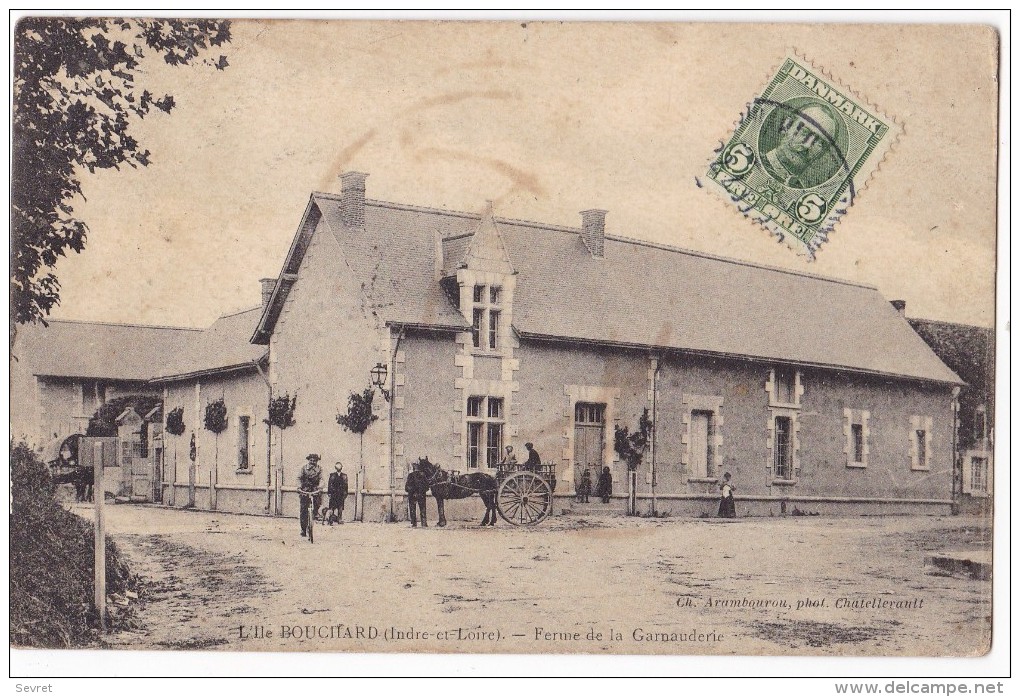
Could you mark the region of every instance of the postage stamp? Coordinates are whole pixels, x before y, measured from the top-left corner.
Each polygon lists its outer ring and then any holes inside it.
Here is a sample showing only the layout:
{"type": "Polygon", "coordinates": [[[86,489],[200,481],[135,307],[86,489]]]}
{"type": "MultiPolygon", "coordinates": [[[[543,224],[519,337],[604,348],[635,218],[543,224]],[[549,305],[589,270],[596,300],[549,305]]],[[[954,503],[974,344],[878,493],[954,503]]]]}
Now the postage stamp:
{"type": "Polygon", "coordinates": [[[812,255],[826,239],[829,232],[847,210],[898,135],[900,125],[802,59],[787,56],[760,96],[753,100],[728,141],[717,150],[706,174],[719,187],[709,187],[725,195],[745,217],[751,218],[792,247],[812,255]]]}

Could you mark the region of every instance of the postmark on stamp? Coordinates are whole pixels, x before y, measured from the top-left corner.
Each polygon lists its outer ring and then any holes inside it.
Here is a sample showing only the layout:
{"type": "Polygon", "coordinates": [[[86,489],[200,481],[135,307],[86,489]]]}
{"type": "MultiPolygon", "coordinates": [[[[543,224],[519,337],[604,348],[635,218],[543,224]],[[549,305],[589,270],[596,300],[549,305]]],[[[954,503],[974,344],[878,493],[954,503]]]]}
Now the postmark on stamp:
{"type": "Polygon", "coordinates": [[[899,124],[803,60],[787,56],[760,96],[753,100],[728,141],[716,151],[708,169],[709,188],[725,196],[744,217],[750,218],[791,246],[812,256],[856,197],[900,132],[899,124]]]}

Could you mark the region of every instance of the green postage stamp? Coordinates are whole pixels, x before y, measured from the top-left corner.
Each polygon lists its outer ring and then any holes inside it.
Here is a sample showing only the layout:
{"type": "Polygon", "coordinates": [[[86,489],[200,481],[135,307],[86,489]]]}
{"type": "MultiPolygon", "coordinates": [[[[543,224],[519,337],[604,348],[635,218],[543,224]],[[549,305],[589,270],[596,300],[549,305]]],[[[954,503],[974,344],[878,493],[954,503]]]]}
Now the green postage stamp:
{"type": "Polygon", "coordinates": [[[729,140],[722,144],[708,168],[709,187],[725,195],[745,217],[752,219],[792,247],[813,255],[862,189],[866,181],[899,134],[900,125],[801,59],[787,57],[760,96],[753,100],[729,140]]]}

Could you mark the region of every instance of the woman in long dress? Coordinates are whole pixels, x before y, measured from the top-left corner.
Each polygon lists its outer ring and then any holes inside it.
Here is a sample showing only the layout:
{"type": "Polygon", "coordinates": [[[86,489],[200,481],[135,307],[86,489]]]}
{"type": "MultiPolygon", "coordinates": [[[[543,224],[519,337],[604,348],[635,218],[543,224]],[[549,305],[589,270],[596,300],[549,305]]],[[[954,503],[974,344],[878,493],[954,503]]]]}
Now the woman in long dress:
{"type": "Polygon", "coordinates": [[[612,475],[609,467],[605,466],[599,476],[597,483],[596,494],[604,504],[608,504],[612,493],[612,475]]]}
{"type": "Polygon", "coordinates": [[[727,471],[723,477],[723,482],[719,484],[722,494],[718,514],[720,518],[736,518],[734,498],[735,487],[731,482],[731,474],[727,471]]]}

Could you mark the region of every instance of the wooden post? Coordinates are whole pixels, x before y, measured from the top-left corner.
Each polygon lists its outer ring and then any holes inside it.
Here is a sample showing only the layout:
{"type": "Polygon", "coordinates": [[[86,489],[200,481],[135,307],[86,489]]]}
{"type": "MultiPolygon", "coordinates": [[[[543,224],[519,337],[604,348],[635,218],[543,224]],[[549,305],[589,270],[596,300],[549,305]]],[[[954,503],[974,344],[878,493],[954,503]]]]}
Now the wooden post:
{"type": "Polygon", "coordinates": [[[359,469],[356,473],[355,482],[355,502],[354,521],[363,521],[364,514],[363,509],[364,505],[363,484],[363,470],[359,469]]]}
{"type": "Polygon", "coordinates": [[[278,467],[275,471],[275,513],[277,516],[282,515],[282,481],[280,468],[278,467]]]}
{"type": "Polygon", "coordinates": [[[209,504],[210,510],[216,510],[216,491],[214,477],[214,472],[210,470],[209,477],[209,504]]]}
{"type": "Polygon", "coordinates": [[[94,549],[95,565],[94,594],[94,605],[99,617],[101,631],[106,632],[106,575],[104,510],[105,496],[103,481],[103,470],[105,462],[104,442],[96,442],[93,447],[93,457],[94,473],[93,492],[95,519],[94,549]]]}
{"type": "Polygon", "coordinates": [[[636,515],[636,476],[637,472],[632,470],[628,470],[628,506],[630,515],[636,515]]]}

